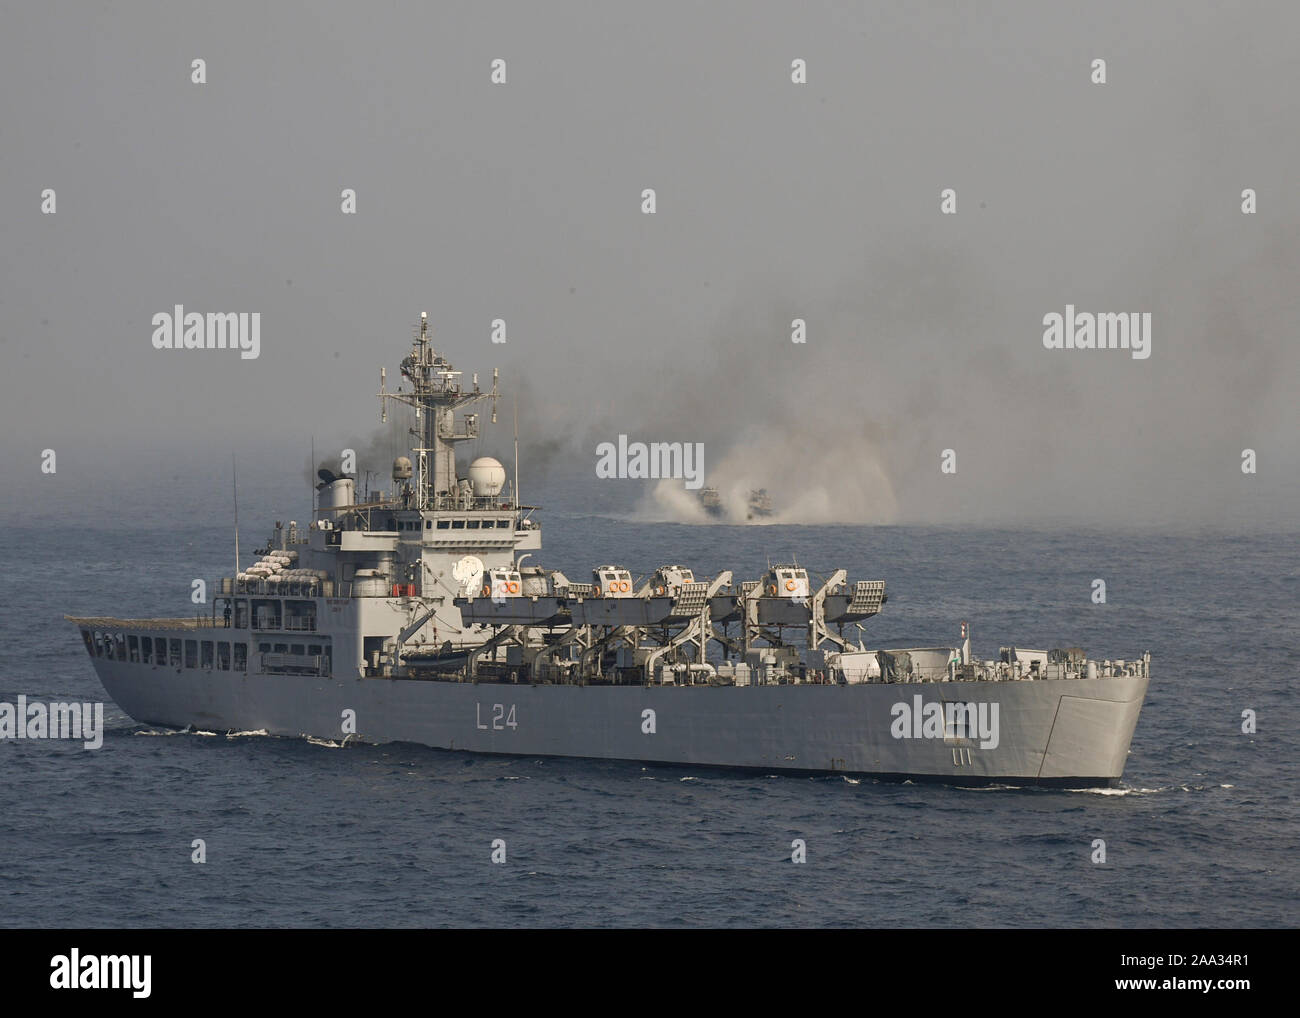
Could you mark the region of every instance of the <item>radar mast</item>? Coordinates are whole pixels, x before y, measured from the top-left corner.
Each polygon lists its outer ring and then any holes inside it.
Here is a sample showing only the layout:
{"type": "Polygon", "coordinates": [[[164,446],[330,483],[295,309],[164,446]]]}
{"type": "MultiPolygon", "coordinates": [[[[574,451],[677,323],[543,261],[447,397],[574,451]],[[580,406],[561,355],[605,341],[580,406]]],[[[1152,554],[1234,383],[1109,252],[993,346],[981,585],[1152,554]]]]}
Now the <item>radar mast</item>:
{"type": "Polygon", "coordinates": [[[481,391],[476,373],[469,388],[463,386],[460,371],[433,349],[429,336],[427,312],[423,312],[410,354],[401,362],[400,373],[412,383],[412,392],[387,392],[385,370],[381,368],[381,420],[387,422],[387,400],[393,400],[414,409],[416,424],[410,431],[415,469],[415,508],[422,510],[454,507],[459,482],[455,465],[455,443],[479,438],[479,414],[467,413],[458,423],[456,416],[459,411],[482,400],[492,400],[491,423],[497,422],[498,370],[494,368],[491,391],[481,391]]]}

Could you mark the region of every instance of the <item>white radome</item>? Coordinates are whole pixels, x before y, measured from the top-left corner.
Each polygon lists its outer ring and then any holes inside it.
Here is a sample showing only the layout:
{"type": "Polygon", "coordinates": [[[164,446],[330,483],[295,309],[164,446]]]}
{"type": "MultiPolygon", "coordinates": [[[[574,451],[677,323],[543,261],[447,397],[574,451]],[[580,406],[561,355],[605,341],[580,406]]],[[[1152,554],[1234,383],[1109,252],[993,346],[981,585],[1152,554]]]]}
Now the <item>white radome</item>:
{"type": "Polygon", "coordinates": [[[500,494],[506,482],[506,472],[504,466],[493,457],[481,457],[474,460],[468,468],[468,476],[476,496],[494,496],[500,494]]]}

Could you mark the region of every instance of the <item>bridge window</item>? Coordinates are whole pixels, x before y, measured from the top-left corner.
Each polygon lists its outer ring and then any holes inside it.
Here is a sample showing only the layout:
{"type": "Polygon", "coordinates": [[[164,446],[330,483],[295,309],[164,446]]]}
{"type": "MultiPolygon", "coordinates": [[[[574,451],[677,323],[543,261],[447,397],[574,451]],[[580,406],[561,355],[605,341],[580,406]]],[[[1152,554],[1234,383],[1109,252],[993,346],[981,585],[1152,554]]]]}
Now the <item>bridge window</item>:
{"type": "Polygon", "coordinates": [[[178,668],[182,665],[182,641],[178,639],[173,639],[169,641],[170,649],[170,662],[171,666],[178,668]]]}
{"type": "Polygon", "coordinates": [[[233,667],[235,671],[242,672],[247,672],[247,648],[245,644],[241,643],[236,643],[233,647],[233,667]]]}
{"type": "Polygon", "coordinates": [[[450,528],[450,520],[441,519],[437,521],[437,529],[444,530],[450,528]]]}
{"type": "Polygon", "coordinates": [[[263,600],[259,599],[252,602],[255,628],[264,629],[280,629],[280,601],[267,599],[263,600]]]}
{"type": "Polygon", "coordinates": [[[465,529],[466,521],[462,519],[452,520],[452,529],[465,529]]]}
{"type": "Polygon", "coordinates": [[[185,667],[193,669],[198,667],[198,645],[196,640],[185,640],[185,667]]]}
{"type": "Polygon", "coordinates": [[[201,651],[200,664],[201,668],[211,670],[214,664],[214,642],[209,640],[201,641],[201,651]]]}
{"type": "Polygon", "coordinates": [[[315,603],[308,600],[287,600],[285,604],[285,615],[283,628],[290,630],[305,631],[316,631],[316,618],[315,603]]]}
{"type": "Polygon", "coordinates": [[[222,641],[217,644],[217,667],[221,670],[226,671],[230,670],[230,643],[222,641]]]}
{"type": "Polygon", "coordinates": [[[138,663],[140,659],[139,654],[139,645],[137,636],[132,635],[128,637],[129,661],[134,663],[138,663]]]}

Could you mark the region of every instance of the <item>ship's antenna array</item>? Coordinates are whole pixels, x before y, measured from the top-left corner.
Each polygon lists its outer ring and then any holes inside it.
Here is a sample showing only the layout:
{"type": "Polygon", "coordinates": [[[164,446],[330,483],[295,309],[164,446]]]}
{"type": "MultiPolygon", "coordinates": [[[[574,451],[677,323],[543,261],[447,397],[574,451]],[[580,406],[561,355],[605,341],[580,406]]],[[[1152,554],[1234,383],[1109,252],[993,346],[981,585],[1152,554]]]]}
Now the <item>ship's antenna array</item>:
{"type": "Polygon", "coordinates": [[[387,423],[387,402],[394,400],[411,408],[417,422],[411,433],[416,443],[408,446],[415,460],[416,478],[412,494],[415,508],[426,509],[455,499],[459,487],[452,450],[456,443],[480,438],[478,413],[467,413],[459,425],[454,416],[480,400],[491,400],[491,422],[497,423],[499,370],[493,369],[492,388],[486,392],[480,388],[477,374],[472,375],[471,386],[463,386],[460,379],[463,372],[454,369],[450,362],[431,347],[427,312],[421,312],[420,323],[415,333],[413,350],[401,363],[401,374],[412,382],[409,394],[399,386],[396,392],[388,392],[386,385],[386,368],[381,366],[381,421],[387,423]]]}
{"type": "MultiPolygon", "coordinates": [[[[514,413],[514,492],[515,504],[517,511],[521,505],[519,490],[519,454],[518,431],[517,394],[513,397],[514,413]]],[[[495,368],[494,370],[494,391],[495,387],[495,368]]]]}
{"type": "Polygon", "coordinates": [[[232,493],[234,509],[235,566],[235,575],[238,576],[240,572],[239,532],[238,521],[237,476],[236,455],[232,452],[232,493]]]}

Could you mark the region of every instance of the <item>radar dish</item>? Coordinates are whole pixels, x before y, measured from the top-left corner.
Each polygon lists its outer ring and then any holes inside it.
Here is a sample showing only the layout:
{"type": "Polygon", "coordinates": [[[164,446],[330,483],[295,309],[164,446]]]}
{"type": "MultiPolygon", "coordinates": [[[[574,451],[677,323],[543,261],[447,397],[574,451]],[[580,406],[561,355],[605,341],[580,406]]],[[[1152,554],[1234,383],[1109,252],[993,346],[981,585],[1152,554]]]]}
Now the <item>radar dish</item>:
{"type": "Polygon", "coordinates": [[[332,484],[336,480],[338,479],[332,471],[323,467],[318,470],[317,474],[321,481],[326,485],[332,484]]]}
{"type": "Polygon", "coordinates": [[[458,560],[452,567],[452,576],[459,585],[461,596],[471,597],[476,594],[483,578],[484,568],[482,561],[475,556],[467,555],[458,560]]]}

